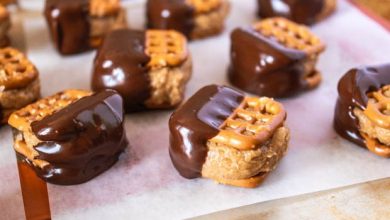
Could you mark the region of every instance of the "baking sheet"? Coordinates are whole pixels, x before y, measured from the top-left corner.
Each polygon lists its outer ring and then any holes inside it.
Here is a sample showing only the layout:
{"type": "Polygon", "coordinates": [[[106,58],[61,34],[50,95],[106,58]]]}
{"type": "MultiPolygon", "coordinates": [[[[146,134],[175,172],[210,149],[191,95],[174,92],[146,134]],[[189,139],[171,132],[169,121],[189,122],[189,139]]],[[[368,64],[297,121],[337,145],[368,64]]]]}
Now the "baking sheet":
{"type": "MultiPolygon", "coordinates": [[[[165,111],[134,114],[126,117],[126,127],[131,146],[115,166],[103,174],[89,182],[78,186],[48,186],[52,218],[57,219],[126,219],[130,216],[135,219],[178,219],[196,216],[216,211],[264,201],[349,185],[390,176],[389,160],[372,155],[365,150],[347,142],[336,135],[332,128],[333,111],[336,97],[336,87],[338,79],[350,68],[364,64],[376,64],[389,62],[390,35],[386,30],[345,1],[341,0],[337,13],[325,21],[313,27],[313,31],[327,43],[329,49],[321,56],[318,67],[323,73],[324,81],[318,89],[294,98],[282,100],[288,112],[288,125],[292,131],[289,151],[278,167],[258,189],[243,189],[220,185],[206,179],[188,180],[178,175],[171,163],[168,153],[168,129],[167,122],[171,111],[165,111]]],[[[75,56],[65,57],[58,55],[50,41],[45,22],[39,11],[23,11],[27,53],[40,70],[43,96],[47,96],[61,90],[71,88],[89,89],[92,63],[95,52],[90,52],[75,56]]],[[[255,0],[232,0],[232,11],[227,23],[227,29],[221,36],[199,41],[191,42],[190,47],[194,61],[194,75],[187,87],[186,98],[190,96],[200,88],[210,83],[227,84],[226,73],[229,57],[229,34],[234,27],[251,24],[255,19],[255,0]]],[[[12,147],[11,130],[5,126],[0,132],[0,208],[5,219],[23,219],[24,215],[15,157],[12,147]]],[[[140,1],[126,3],[130,24],[135,28],[142,28],[144,10],[140,1]]],[[[39,8],[39,0],[29,0],[27,5],[35,10],[39,8]]]]}

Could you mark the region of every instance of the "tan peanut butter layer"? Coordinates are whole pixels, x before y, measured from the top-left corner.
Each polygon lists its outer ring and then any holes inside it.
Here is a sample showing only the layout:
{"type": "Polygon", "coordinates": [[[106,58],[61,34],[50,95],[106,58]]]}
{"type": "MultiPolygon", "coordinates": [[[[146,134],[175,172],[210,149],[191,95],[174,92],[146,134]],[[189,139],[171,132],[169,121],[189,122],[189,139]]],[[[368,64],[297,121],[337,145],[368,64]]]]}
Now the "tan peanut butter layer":
{"type": "Polygon", "coordinates": [[[89,5],[90,15],[92,16],[101,17],[113,15],[118,13],[121,9],[120,0],[90,0],[89,5]]]}
{"type": "Polygon", "coordinates": [[[6,48],[0,49],[0,85],[4,90],[13,89],[23,88],[29,84],[37,78],[38,72],[34,65],[27,59],[23,53],[13,48],[8,47],[6,48]]]}
{"type": "Polygon", "coordinates": [[[246,97],[237,109],[233,113],[230,117],[226,119],[220,127],[220,131],[217,136],[209,140],[212,143],[232,147],[241,150],[249,150],[257,148],[261,144],[269,140],[275,131],[277,129],[282,126],[286,117],[286,112],[281,104],[269,98],[246,97]]]}
{"type": "Polygon", "coordinates": [[[366,110],[364,112],[365,115],[378,126],[382,127],[383,128],[390,129],[390,85],[387,85],[380,90],[372,93],[371,94],[372,99],[369,100],[366,110]]]}
{"type": "Polygon", "coordinates": [[[281,17],[265,19],[257,23],[253,26],[255,30],[268,38],[272,38],[288,48],[294,49],[298,50],[303,51],[309,54],[318,54],[325,50],[325,44],[309,30],[306,26],[298,24],[281,17]]]}
{"type": "Polygon", "coordinates": [[[370,128],[369,125],[361,123],[362,130],[361,134],[365,140],[368,149],[376,154],[380,156],[386,157],[390,157],[390,146],[388,146],[390,135],[390,85],[387,85],[378,91],[373,92],[369,94],[370,99],[369,100],[366,108],[363,114],[374,124],[370,128]]]}
{"type": "Polygon", "coordinates": [[[8,122],[11,126],[20,132],[16,135],[15,140],[14,147],[16,151],[26,157],[36,165],[42,168],[48,164],[48,162],[42,160],[36,159],[39,155],[37,151],[35,151],[33,147],[41,141],[36,138],[31,129],[31,123],[42,120],[44,118],[57,112],[71,104],[77,101],[83,97],[91,95],[92,93],[88,91],[78,90],[66,90],[66,91],[58,93],[52,96],[42,99],[15,112],[11,115],[8,122]]]}
{"type": "Polygon", "coordinates": [[[151,59],[148,65],[153,69],[156,69],[164,67],[173,67],[177,66],[181,64],[186,60],[188,56],[187,41],[183,35],[178,32],[171,30],[167,31],[161,30],[147,30],[146,33],[145,48],[145,52],[151,59]]]}
{"type": "Polygon", "coordinates": [[[222,5],[222,1],[220,0],[186,0],[186,3],[194,7],[196,15],[197,14],[203,14],[211,12],[217,9],[222,5]]]}

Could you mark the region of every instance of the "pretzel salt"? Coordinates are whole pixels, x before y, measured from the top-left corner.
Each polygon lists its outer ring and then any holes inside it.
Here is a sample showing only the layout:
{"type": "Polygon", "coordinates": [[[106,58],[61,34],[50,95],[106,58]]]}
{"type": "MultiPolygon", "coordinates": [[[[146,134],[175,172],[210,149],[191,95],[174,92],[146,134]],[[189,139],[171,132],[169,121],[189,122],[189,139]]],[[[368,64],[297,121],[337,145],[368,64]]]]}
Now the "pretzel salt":
{"type": "Polygon", "coordinates": [[[186,0],[186,3],[194,7],[196,13],[200,14],[205,13],[207,13],[216,9],[220,7],[222,4],[221,0],[186,0]]]}
{"type": "Polygon", "coordinates": [[[42,120],[43,118],[52,114],[60,110],[77,101],[81,98],[92,94],[91,92],[80,90],[66,90],[66,91],[58,93],[54,95],[38,101],[20,110],[15,112],[10,116],[9,120],[9,124],[20,131],[29,131],[31,122],[33,122],[42,120]]]}
{"type": "Polygon", "coordinates": [[[273,18],[265,19],[255,24],[254,28],[256,31],[269,38],[273,38],[283,45],[289,48],[298,50],[303,51],[309,54],[318,54],[324,50],[325,46],[320,39],[311,33],[309,29],[305,26],[294,23],[284,18],[279,17],[273,18]]]}
{"type": "Polygon", "coordinates": [[[169,66],[177,66],[184,62],[188,55],[186,38],[181,34],[175,31],[153,30],[147,30],[146,33],[145,52],[151,59],[148,65],[153,69],[158,68],[169,66]]]}
{"type": "Polygon", "coordinates": [[[218,135],[208,141],[218,145],[224,145],[241,150],[250,150],[263,143],[268,140],[273,135],[274,131],[282,125],[286,117],[286,112],[281,104],[269,98],[265,98],[246,97],[240,105],[224,122],[220,127],[218,135]]]}
{"type": "Polygon", "coordinates": [[[38,77],[38,72],[34,65],[27,59],[23,53],[15,49],[9,47],[7,48],[0,49],[0,86],[4,86],[5,89],[13,89],[22,88],[26,86],[38,77]]]}

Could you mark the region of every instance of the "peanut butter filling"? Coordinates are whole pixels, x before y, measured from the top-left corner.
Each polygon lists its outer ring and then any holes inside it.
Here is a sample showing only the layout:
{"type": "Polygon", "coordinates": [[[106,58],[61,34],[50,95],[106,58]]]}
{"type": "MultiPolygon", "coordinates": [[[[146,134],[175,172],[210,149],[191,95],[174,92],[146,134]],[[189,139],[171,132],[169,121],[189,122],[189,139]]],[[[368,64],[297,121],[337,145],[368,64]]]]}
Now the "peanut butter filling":
{"type": "Polygon", "coordinates": [[[364,111],[357,109],[354,110],[354,114],[359,118],[360,132],[364,139],[365,139],[367,148],[374,153],[380,156],[385,157],[390,157],[390,85],[387,85],[378,91],[373,92],[368,95],[370,98],[368,101],[367,107],[364,111]]]}

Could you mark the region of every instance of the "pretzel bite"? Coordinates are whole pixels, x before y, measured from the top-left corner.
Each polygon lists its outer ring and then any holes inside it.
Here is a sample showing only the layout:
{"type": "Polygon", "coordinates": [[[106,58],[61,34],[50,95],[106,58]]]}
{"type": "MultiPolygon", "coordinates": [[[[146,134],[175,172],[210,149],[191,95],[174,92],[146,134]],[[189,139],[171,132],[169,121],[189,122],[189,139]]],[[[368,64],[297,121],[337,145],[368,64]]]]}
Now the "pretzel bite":
{"type": "Polygon", "coordinates": [[[56,47],[61,54],[76,54],[100,46],[105,35],[112,30],[126,27],[127,23],[125,11],[121,7],[120,0],[80,0],[76,1],[62,0],[47,0],[45,7],[45,15],[53,41],[56,47]]]}
{"type": "Polygon", "coordinates": [[[339,96],[336,107],[335,116],[335,129],[341,136],[361,146],[365,147],[377,155],[390,158],[390,65],[388,64],[379,66],[363,67],[351,70],[343,76],[339,83],[339,96]]]}
{"type": "Polygon", "coordinates": [[[79,184],[88,181],[111,167],[117,160],[128,144],[123,125],[123,101],[119,94],[109,89],[96,94],[81,90],[68,90],[40,100],[14,113],[9,117],[9,123],[14,129],[14,150],[22,157],[24,162],[31,166],[38,176],[48,182],[63,185],[79,184]]]}
{"type": "Polygon", "coordinates": [[[170,154],[173,164],[182,176],[188,178],[204,177],[212,179],[218,183],[249,188],[257,187],[274,168],[286,152],[289,139],[289,130],[285,125],[286,113],[282,105],[270,98],[246,97],[241,93],[228,87],[212,85],[201,89],[172,115],[169,122],[170,134],[170,154]]]}
{"type": "Polygon", "coordinates": [[[147,5],[147,10],[148,28],[155,29],[174,29],[184,34],[189,39],[198,39],[220,34],[224,29],[224,23],[230,9],[229,1],[225,0],[177,0],[173,1],[165,0],[148,0],[147,5]]]}
{"type": "Polygon", "coordinates": [[[274,97],[285,97],[292,96],[304,91],[316,88],[320,83],[322,79],[320,72],[315,67],[319,54],[325,50],[325,46],[320,39],[312,34],[307,27],[299,25],[283,18],[272,18],[263,20],[248,28],[238,28],[231,34],[231,62],[229,70],[229,79],[232,84],[245,91],[259,95],[274,97]]]}
{"type": "Polygon", "coordinates": [[[26,58],[24,54],[17,50],[9,47],[0,49],[0,120],[1,124],[6,124],[9,116],[13,112],[37,100],[40,96],[40,86],[38,72],[35,66],[26,58]]]}
{"type": "Polygon", "coordinates": [[[262,18],[275,17],[282,16],[293,21],[307,25],[311,25],[324,19],[331,15],[335,11],[337,4],[337,0],[316,0],[312,1],[302,0],[258,0],[258,15],[262,18]]]}
{"type": "Polygon", "coordinates": [[[184,36],[178,32],[174,31],[156,30],[148,30],[145,32],[122,29],[114,31],[107,36],[95,59],[94,64],[92,82],[92,86],[93,90],[98,91],[108,88],[117,90],[123,97],[125,101],[126,111],[131,112],[149,109],[167,109],[174,108],[182,102],[184,94],[185,86],[191,76],[192,70],[192,61],[187,46],[187,42],[184,36]]]}

